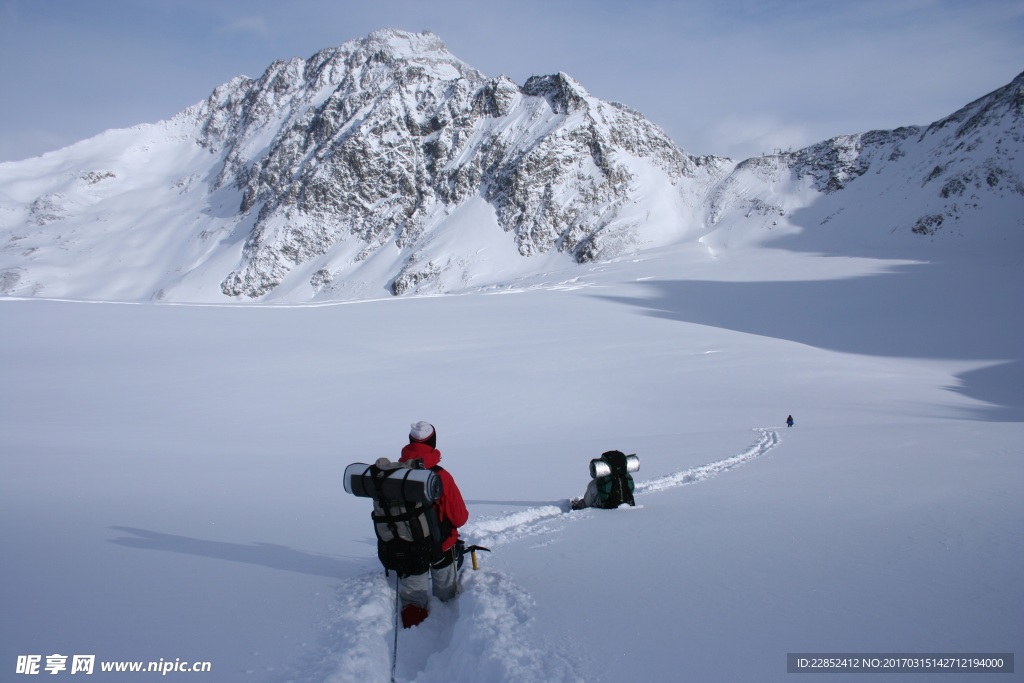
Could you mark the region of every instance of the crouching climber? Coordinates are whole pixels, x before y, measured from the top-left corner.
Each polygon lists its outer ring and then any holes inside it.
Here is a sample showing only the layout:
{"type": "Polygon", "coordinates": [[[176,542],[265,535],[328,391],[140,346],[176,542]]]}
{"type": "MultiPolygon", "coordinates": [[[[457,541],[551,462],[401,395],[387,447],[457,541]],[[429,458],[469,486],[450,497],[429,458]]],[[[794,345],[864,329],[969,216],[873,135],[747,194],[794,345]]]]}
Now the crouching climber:
{"type": "Polygon", "coordinates": [[[590,467],[591,480],[583,497],[572,499],[570,506],[574,511],[590,507],[609,509],[617,508],[624,503],[635,507],[634,493],[634,483],[631,473],[639,470],[639,458],[634,454],[626,455],[620,451],[615,450],[605,452],[598,458],[591,460],[590,467]]]}

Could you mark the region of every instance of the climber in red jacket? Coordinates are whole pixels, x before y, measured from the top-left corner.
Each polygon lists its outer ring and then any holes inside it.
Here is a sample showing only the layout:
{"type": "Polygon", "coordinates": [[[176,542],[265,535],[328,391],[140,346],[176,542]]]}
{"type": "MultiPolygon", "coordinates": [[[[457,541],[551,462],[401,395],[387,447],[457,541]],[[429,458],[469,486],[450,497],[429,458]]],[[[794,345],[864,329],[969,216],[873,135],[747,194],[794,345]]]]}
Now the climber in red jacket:
{"type": "Polygon", "coordinates": [[[436,430],[429,422],[421,421],[412,425],[409,434],[409,444],[402,449],[400,462],[421,460],[425,469],[432,469],[441,477],[443,488],[442,495],[434,504],[442,531],[442,557],[431,565],[427,572],[401,577],[398,581],[398,590],[403,606],[401,614],[404,627],[408,628],[421,622],[428,616],[430,586],[432,582],[433,595],[442,601],[449,601],[457,595],[457,543],[459,538],[458,529],[468,521],[469,514],[462,495],[452,475],[439,465],[441,454],[436,447],[436,430]]]}

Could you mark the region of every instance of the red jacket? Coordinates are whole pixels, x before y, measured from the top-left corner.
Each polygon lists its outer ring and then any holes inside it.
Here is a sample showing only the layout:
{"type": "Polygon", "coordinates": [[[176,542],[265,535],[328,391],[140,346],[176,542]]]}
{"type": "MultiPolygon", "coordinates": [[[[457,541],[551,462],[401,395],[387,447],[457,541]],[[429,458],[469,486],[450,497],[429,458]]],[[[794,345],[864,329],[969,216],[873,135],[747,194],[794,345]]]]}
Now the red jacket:
{"type": "MultiPolygon", "coordinates": [[[[451,474],[446,469],[441,469],[438,473],[442,480],[443,490],[441,497],[434,503],[440,522],[448,521],[453,527],[450,536],[442,542],[442,550],[446,551],[454,545],[459,537],[457,528],[463,526],[468,520],[469,514],[462,495],[451,474]]],[[[400,462],[418,459],[422,460],[425,468],[429,469],[438,465],[441,457],[441,452],[424,443],[410,443],[404,447],[401,453],[400,462]]]]}

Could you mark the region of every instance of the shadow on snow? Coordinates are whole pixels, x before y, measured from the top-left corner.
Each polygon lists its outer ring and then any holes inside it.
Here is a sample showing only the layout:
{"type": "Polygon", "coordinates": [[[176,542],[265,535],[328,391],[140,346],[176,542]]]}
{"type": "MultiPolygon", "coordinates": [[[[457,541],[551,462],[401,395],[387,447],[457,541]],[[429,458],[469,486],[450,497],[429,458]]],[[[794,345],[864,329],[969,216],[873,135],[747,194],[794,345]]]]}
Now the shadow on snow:
{"type": "Polygon", "coordinates": [[[121,546],[146,550],[156,550],[257,565],[286,571],[333,578],[346,576],[356,560],[347,561],[327,556],[303,552],[284,546],[266,543],[243,544],[199,539],[122,526],[115,526],[109,528],[132,535],[113,539],[108,542],[121,546]]]}
{"type": "Polygon", "coordinates": [[[638,308],[653,316],[792,341],[818,348],[856,354],[892,357],[990,362],[989,366],[959,374],[960,385],[949,389],[993,405],[977,411],[969,417],[998,421],[1024,421],[1024,320],[1011,313],[1019,275],[998,268],[986,270],[959,265],[934,263],[900,266],[885,274],[833,280],[743,282],[674,280],[637,282],[637,297],[601,297],[638,308]]]}

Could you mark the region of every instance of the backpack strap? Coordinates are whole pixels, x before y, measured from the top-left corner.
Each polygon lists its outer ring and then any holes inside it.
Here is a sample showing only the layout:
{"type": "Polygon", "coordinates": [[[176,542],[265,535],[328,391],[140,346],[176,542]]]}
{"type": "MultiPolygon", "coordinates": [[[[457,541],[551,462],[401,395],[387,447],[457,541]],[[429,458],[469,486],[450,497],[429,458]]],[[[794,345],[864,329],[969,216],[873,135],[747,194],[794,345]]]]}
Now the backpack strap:
{"type": "MultiPolygon", "coordinates": [[[[439,524],[439,529],[442,542],[449,537],[455,528],[455,527],[448,518],[440,519],[444,515],[440,514],[438,516],[439,524]]],[[[440,476],[441,472],[445,471],[439,464],[429,468],[440,476]]],[[[439,513],[442,512],[439,507],[436,507],[439,513]]]]}

